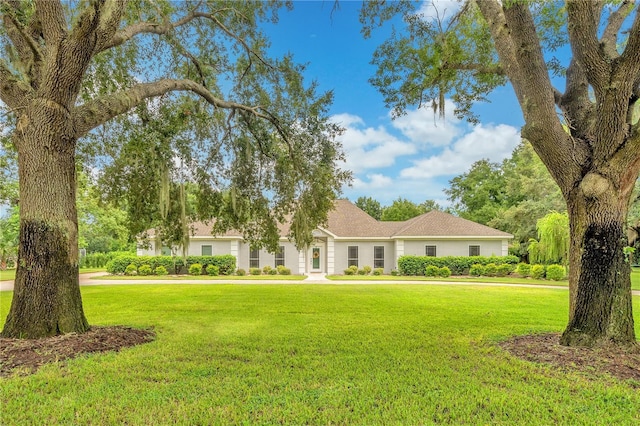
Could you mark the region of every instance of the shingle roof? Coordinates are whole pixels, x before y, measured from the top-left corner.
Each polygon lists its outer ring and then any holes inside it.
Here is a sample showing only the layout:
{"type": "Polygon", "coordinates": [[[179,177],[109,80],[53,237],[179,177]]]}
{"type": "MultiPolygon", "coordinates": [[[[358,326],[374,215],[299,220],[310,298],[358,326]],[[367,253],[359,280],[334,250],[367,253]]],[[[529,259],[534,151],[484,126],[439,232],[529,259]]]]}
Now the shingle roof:
{"type": "MultiPolygon", "coordinates": [[[[439,211],[432,211],[406,221],[398,222],[383,222],[375,219],[346,199],[335,200],[335,207],[328,215],[327,225],[321,228],[340,238],[389,238],[412,237],[455,237],[514,238],[511,234],[439,211]]],[[[191,224],[193,231],[192,236],[211,236],[212,226],[201,222],[196,222],[191,224]]],[[[229,237],[243,237],[238,231],[232,230],[217,236],[229,237]]],[[[279,228],[282,236],[286,236],[289,231],[289,224],[280,224],[279,228]]],[[[149,232],[153,236],[153,229],[149,232]]]]}
{"type": "Polygon", "coordinates": [[[434,210],[402,223],[405,225],[399,229],[393,236],[398,237],[427,236],[457,237],[482,237],[513,238],[513,235],[495,229],[475,222],[458,217],[452,215],[444,212],[434,210]]]}

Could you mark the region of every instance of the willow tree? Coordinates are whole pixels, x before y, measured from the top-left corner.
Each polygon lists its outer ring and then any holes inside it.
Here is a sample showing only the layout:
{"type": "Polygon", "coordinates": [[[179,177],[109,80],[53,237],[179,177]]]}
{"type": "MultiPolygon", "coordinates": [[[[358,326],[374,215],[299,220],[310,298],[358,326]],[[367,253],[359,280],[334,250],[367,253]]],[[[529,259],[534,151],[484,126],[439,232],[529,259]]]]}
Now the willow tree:
{"type": "Polygon", "coordinates": [[[640,18],[635,1],[600,1],[534,2],[510,0],[465,1],[452,18],[430,20],[416,13],[416,2],[373,2],[364,6],[362,14],[366,34],[386,19],[402,14],[408,31],[398,31],[376,51],[373,61],[379,68],[373,80],[397,115],[409,105],[426,105],[443,114],[444,98],[450,95],[459,108],[454,113],[477,119],[469,110],[474,102],[483,100],[495,87],[510,82],[525,117],[521,135],[530,142],[560,188],[567,205],[570,223],[570,311],[568,325],[561,338],[561,343],[572,346],[588,346],[606,344],[625,345],[635,343],[629,264],[623,251],[627,245],[626,220],[631,193],[640,170],[640,125],[632,112],[640,96],[640,18]],[[553,54],[559,47],[571,52],[567,60],[553,54]]]}
{"type": "MultiPolygon", "coordinates": [[[[194,152],[189,163],[181,162],[181,177],[199,185],[201,196],[219,228],[234,226],[260,241],[259,233],[274,237],[277,222],[292,217],[292,237],[299,246],[309,243],[313,226],[323,221],[347,175],[335,167],[342,154],[334,139],[340,129],[329,123],[326,116],[331,94],[316,94],[314,84],[304,85],[301,68],[288,57],[272,60],[266,53],[269,44],[259,29],[260,21],[276,18],[281,2],[246,2],[139,0],[93,0],[78,2],[51,0],[0,0],[1,27],[0,36],[6,53],[0,61],[0,99],[10,114],[5,126],[15,121],[11,141],[17,153],[20,197],[20,240],[13,300],[2,335],[29,338],[88,330],[88,323],[83,310],[78,277],[78,229],[76,205],[76,161],[99,157],[94,166],[103,164],[120,130],[144,125],[144,120],[158,115],[158,107],[179,100],[175,121],[192,114],[200,118],[188,132],[181,128],[181,150],[194,152]],[[78,148],[87,140],[91,141],[78,159],[78,148]],[[185,109],[185,97],[191,101],[191,110],[185,109]]],[[[184,157],[163,139],[139,138],[137,149],[128,151],[130,165],[148,163],[148,176],[157,176],[155,167],[171,169],[184,157]]]]}

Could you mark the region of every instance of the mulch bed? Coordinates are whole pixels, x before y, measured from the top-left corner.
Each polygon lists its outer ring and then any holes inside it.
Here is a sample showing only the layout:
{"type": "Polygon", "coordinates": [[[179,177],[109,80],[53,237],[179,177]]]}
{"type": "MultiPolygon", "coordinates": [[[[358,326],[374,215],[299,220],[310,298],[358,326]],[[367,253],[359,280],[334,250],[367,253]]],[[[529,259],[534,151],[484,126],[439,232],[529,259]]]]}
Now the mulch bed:
{"type": "MultiPolygon", "coordinates": [[[[81,334],[70,334],[35,340],[0,338],[0,377],[7,377],[14,374],[24,375],[34,373],[42,365],[53,362],[61,362],[84,354],[111,351],[146,343],[155,340],[155,333],[151,330],[143,330],[120,326],[111,327],[92,327],[88,332],[81,334]]],[[[519,336],[500,343],[500,347],[517,357],[527,361],[551,365],[564,371],[580,371],[586,373],[588,378],[608,375],[626,381],[632,386],[640,388],[640,346],[621,348],[612,347],[591,349],[559,346],[559,333],[549,334],[519,336]]]]}
{"type": "Polygon", "coordinates": [[[119,351],[120,349],[150,342],[155,339],[155,333],[151,330],[136,329],[122,326],[114,326],[110,327],[92,327],[88,332],[80,334],[73,333],[41,339],[22,339],[0,338],[0,377],[6,377],[15,373],[23,375],[34,373],[42,365],[53,362],[59,362],[85,354],[110,351],[119,351]]]}
{"type": "Polygon", "coordinates": [[[620,347],[584,348],[562,346],[558,343],[560,338],[560,333],[520,336],[500,343],[501,347],[517,357],[528,361],[551,365],[565,371],[578,371],[586,373],[590,376],[600,376],[607,374],[622,380],[628,380],[633,387],[640,388],[640,344],[628,348],[620,347]]]}

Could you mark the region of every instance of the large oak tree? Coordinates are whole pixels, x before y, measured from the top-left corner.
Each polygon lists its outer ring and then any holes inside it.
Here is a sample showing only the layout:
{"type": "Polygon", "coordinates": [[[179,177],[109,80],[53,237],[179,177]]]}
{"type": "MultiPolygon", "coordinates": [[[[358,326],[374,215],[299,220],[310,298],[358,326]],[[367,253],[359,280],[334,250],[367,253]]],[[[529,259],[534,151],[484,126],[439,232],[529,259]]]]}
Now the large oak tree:
{"type": "MultiPolygon", "coordinates": [[[[277,60],[267,57],[268,42],[258,29],[261,20],[276,18],[282,2],[126,0],[90,0],[77,2],[53,0],[0,0],[0,38],[6,53],[0,61],[0,99],[8,111],[3,125],[14,125],[11,140],[18,157],[20,224],[20,241],[13,299],[2,335],[30,338],[88,330],[78,282],[78,222],[76,206],[76,164],[79,147],[88,139],[93,146],[82,151],[104,158],[116,144],[129,160],[124,169],[139,168],[138,178],[159,176],[170,183],[179,164],[181,183],[198,184],[203,214],[216,221],[218,229],[232,226],[245,232],[250,240],[266,243],[277,237],[277,222],[292,217],[292,237],[300,247],[310,242],[312,229],[324,219],[347,175],[335,166],[343,154],[333,139],[341,130],[326,119],[331,93],[316,95],[314,85],[304,85],[301,68],[288,57],[277,60]],[[161,129],[132,141],[117,137],[121,129],[161,129]],[[161,112],[174,111],[169,130],[148,123],[167,116],[161,112]],[[181,125],[189,116],[189,126],[181,125]]],[[[130,189],[144,192],[149,186],[129,185],[130,189]]],[[[143,201],[153,204],[158,194],[143,201]]]]}
{"type": "Polygon", "coordinates": [[[445,96],[452,96],[459,109],[456,113],[469,116],[472,103],[485,98],[492,89],[508,81],[514,90],[525,120],[521,135],[530,142],[560,188],[567,205],[570,221],[570,311],[568,325],[560,340],[565,345],[585,346],[635,343],[629,263],[624,251],[628,244],[626,220],[630,199],[640,168],[640,125],[632,112],[640,97],[640,15],[635,1],[604,1],[533,2],[513,0],[466,1],[453,18],[432,21],[416,14],[414,2],[371,2],[364,6],[362,15],[366,33],[386,19],[401,14],[407,23],[408,33],[397,32],[377,50],[373,61],[380,67],[372,81],[383,93],[388,104],[400,115],[409,104],[429,105],[443,113],[445,96]],[[570,49],[570,59],[566,64],[553,51],[560,48],[570,49]]]}

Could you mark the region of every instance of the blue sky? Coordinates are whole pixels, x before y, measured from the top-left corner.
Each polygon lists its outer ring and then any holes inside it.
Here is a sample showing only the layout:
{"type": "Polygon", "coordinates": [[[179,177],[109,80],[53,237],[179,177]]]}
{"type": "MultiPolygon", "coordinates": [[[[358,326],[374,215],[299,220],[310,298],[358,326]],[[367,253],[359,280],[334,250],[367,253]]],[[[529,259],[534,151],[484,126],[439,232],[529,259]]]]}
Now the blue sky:
{"type": "MultiPolygon", "coordinates": [[[[381,95],[367,80],[375,74],[375,67],[370,64],[374,51],[387,37],[391,29],[390,24],[378,29],[369,40],[362,37],[359,17],[360,1],[340,1],[340,8],[332,13],[333,1],[295,1],[293,12],[282,11],[278,25],[265,25],[265,30],[271,41],[273,55],[292,53],[297,62],[308,64],[306,79],[316,79],[321,90],[334,90],[334,103],[330,113],[347,130],[341,138],[347,157],[346,167],[354,172],[353,186],[342,189],[345,197],[355,201],[359,196],[370,196],[387,205],[400,196],[418,203],[430,198],[443,205],[449,204],[442,190],[447,187],[450,179],[468,170],[472,163],[483,158],[498,162],[508,157],[520,140],[520,129],[524,122],[511,85],[500,88],[491,95],[491,103],[479,104],[473,109],[480,117],[480,125],[472,126],[448,113],[444,121],[436,120],[431,109],[410,109],[406,115],[393,121],[381,95]]],[[[457,2],[436,1],[438,8],[451,10],[457,2]]],[[[447,111],[453,111],[453,105],[447,105],[447,111]]],[[[429,1],[424,10],[429,13],[429,1]]]]}

